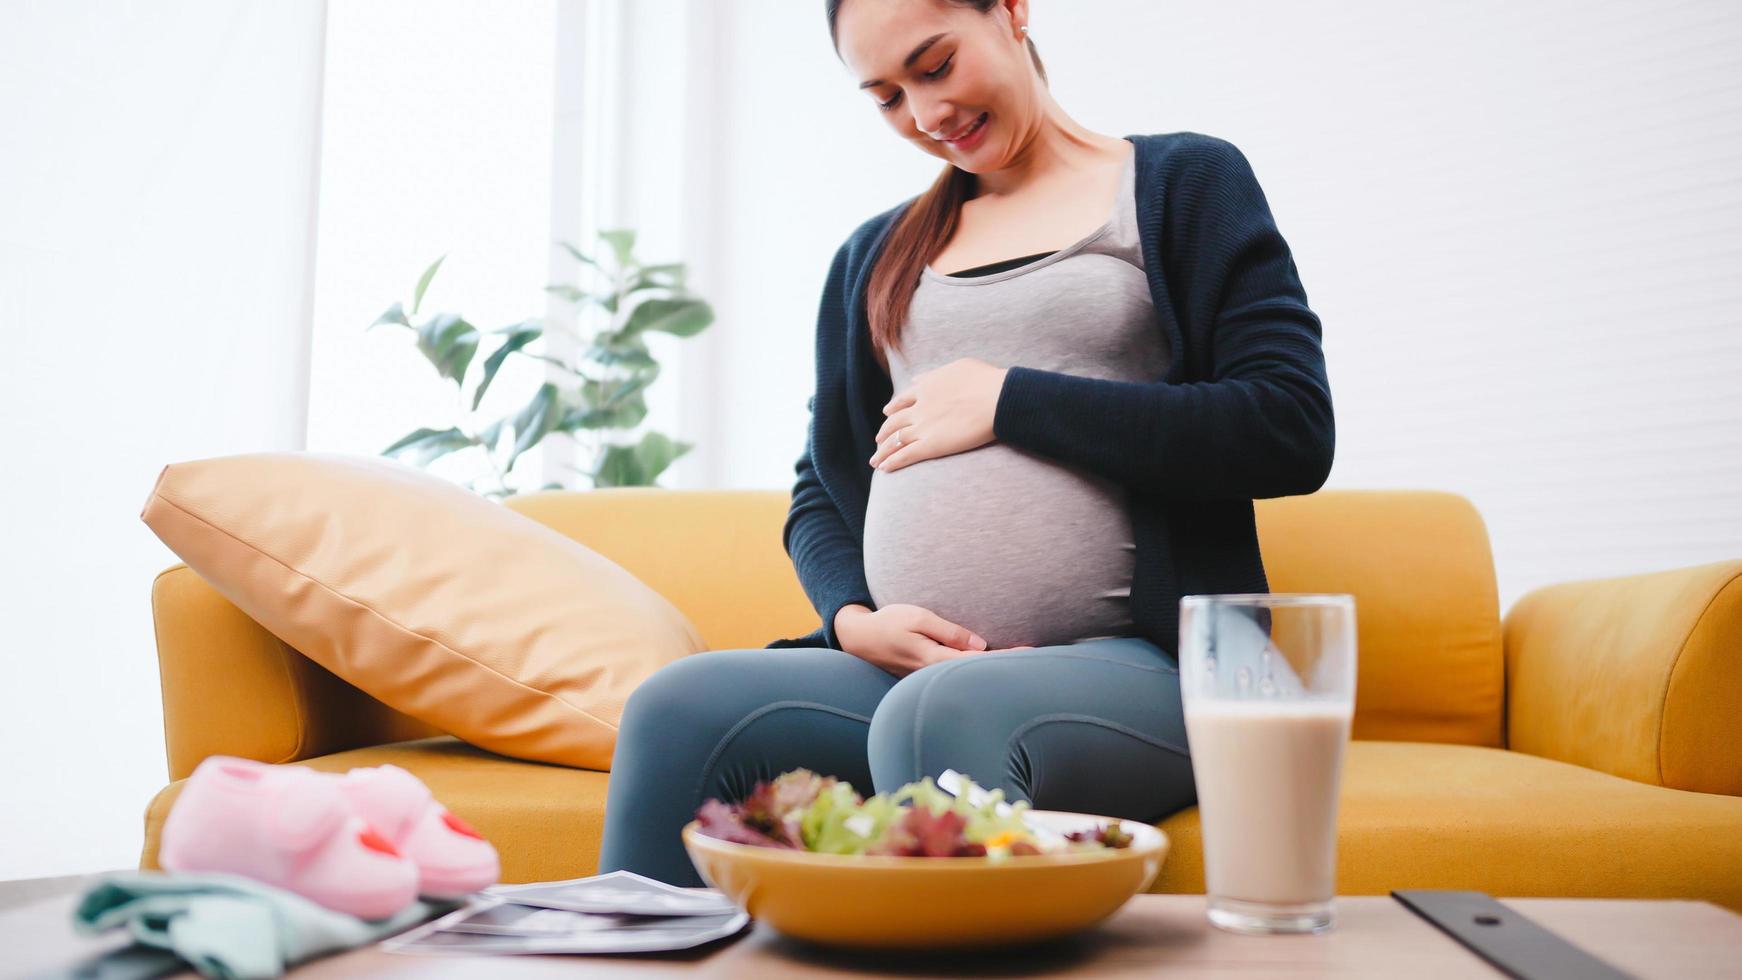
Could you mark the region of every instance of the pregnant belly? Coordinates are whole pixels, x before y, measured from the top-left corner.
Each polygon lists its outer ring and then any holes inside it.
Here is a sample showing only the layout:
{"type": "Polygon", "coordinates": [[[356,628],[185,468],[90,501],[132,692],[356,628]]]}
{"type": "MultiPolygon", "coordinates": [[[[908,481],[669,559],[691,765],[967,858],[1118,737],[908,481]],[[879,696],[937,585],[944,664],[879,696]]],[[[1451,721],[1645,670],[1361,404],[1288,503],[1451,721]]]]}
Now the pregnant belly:
{"type": "Polygon", "coordinates": [[[878,607],[902,602],[921,606],[984,637],[992,648],[1029,644],[1039,646],[1132,632],[1128,597],[1133,561],[1131,526],[1121,486],[1001,443],[993,443],[971,451],[915,463],[893,472],[874,472],[866,512],[864,548],[866,581],[878,607]]]}

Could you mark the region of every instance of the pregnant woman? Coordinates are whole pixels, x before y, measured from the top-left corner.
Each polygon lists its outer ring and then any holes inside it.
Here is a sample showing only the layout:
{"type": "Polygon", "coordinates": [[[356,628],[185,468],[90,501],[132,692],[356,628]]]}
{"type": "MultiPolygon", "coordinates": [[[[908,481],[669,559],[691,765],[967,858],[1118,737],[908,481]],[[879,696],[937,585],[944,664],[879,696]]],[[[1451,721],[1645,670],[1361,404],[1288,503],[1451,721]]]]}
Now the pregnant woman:
{"type": "Polygon", "coordinates": [[[680,885],[701,885],[678,834],[706,797],[738,801],[759,781],[800,766],[839,777],[868,795],[953,768],[1032,805],[1155,821],[1196,802],[1177,673],[1177,601],[1186,593],[1268,592],[1251,500],[1315,491],[1331,469],[1334,426],[1318,321],[1246,157],[1228,141],[1190,131],[1114,138],[1081,127],[1052,100],[1028,27],[1028,0],[827,0],[827,18],[838,55],[895,133],[948,164],[929,190],[863,222],[835,253],[819,309],[811,425],[782,539],[822,627],[763,649],[706,651],[664,666],[635,690],[624,708],[608,793],[600,872],[624,869],[680,885]]]}

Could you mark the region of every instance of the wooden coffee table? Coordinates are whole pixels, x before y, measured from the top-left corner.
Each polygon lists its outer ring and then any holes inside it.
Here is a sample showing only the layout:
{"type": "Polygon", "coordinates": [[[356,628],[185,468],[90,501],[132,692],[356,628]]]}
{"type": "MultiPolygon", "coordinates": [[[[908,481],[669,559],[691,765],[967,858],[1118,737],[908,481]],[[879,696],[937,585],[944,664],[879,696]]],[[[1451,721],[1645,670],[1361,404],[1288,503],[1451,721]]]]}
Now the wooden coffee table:
{"type": "MultiPolygon", "coordinates": [[[[986,953],[926,954],[860,954],[810,945],[784,937],[758,922],[737,936],[686,952],[613,956],[430,957],[390,954],[368,947],[310,962],[290,971],[296,978],[378,977],[572,977],[582,970],[590,978],[702,977],[1051,976],[1213,978],[1334,975],[1340,977],[1498,977],[1504,975],[1387,895],[1337,898],[1338,926],[1327,934],[1277,937],[1234,935],[1208,925],[1202,895],[1142,894],[1093,930],[1049,943],[986,953]]],[[[1643,978],[1737,977],[1742,974],[1742,917],[1706,901],[1518,898],[1501,901],[1621,970],[1643,978]]],[[[76,937],[70,926],[74,897],[64,896],[0,913],[0,963],[8,977],[71,964],[81,957],[118,944],[116,939],[76,937]]]]}

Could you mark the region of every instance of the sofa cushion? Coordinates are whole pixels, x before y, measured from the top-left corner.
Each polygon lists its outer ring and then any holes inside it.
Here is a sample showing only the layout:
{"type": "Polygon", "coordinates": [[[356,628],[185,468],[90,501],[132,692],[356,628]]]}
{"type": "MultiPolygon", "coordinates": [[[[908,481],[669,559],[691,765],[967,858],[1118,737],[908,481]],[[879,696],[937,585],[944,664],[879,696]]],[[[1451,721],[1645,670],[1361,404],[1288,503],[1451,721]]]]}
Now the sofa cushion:
{"type": "Polygon", "coordinates": [[[671,603],[615,563],[547,526],[452,483],[394,460],[341,454],[273,452],[228,456],[167,465],[140,515],[173,551],[240,610],[293,648],[380,702],[487,749],[522,758],[600,770],[609,769],[622,705],[637,684],[667,663],[705,648],[698,632],[671,603]]]}
{"type": "Polygon", "coordinates": [[[1343,592],[1355,596],[1358,639],[1356,703],[1352,732],[1355,739],[1442,742],[1498,747],[1504,745],[1503,719],[1506,692],[1495,567],[1483,518],[1467,498],[1447,492],[1396,490],[1322,490],[1313,494],[1254,500],[1255,514],[1270,592],[1343,592]]]}
{"type": "Polygon", "coordinates": [[[792,500],[787,490],[641,487],[611,487],[584,491],[551,489],[507,497],[504,505],[578,541],[626,569],[677,607],[696,627],[710,650],[760,648],[775,638],[800,635],[818,626],[819,619],[798,579],[794,563],[782,545],[782,528],[792,500]]]}
{"type": "MultiPolygon", "coordinates": [[[[1339,818],[1339,894],[1385,894],[1392,888],[1478,889],[1499,896],[1687,897],[1705,899],[1742,911],[1742,798],[1666,789],[1507,750],[1457,745],[1354,740],[1349,746],[1339,818]]],[[[439,799],[495,842],[502,856],[504,882],[554,880],[596,874],[607,786],[605,774],[523,763],[477,750],[448,738],[434,738],[336,753],[302,763],[328,772],[392,762],[421,776],[439,799]]],[[[1193,806],[1157,824],[1173,838],[1171,851],[1150,891],[1202,893],[1204,884],[1197,808],[1193,806]]],[[[154,867],[159,828],[181,785],[179,781],[161,792],[149,810],[143,867],[154,867]]]]}
{"type": "Polygon", "coordinates": [[[1533,589],[1510,607],[1505,620],[1507,667],[1507,744],[1517,749],[1649,783],[1700,792],[1742,795],[1742,629],[1742,559],[1640,574],[1563,582],[1533,589]]]}

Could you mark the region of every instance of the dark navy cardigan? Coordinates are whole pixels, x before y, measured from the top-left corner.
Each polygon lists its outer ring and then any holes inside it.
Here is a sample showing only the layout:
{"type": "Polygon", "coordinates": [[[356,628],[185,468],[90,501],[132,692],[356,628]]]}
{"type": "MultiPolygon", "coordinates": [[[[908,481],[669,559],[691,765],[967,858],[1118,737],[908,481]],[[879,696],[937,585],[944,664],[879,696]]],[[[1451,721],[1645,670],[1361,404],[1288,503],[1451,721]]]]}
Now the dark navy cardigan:
{"type": "MultiPolygon", "coordinates": [[[[1130,601],[1136,630],[1172,656],[1178,653],[1178,599],[1186,594],[1269,592],[1254,520],[1253,499],[1311,493],[1323,485],[1333,462],[1334,422],[1318,317],[1310,308],[1289,249],[1244,153],[1222,138],[1187,131],[1125,137],[1135,144],[1135,189],[1141,245],[1153,301],[1173,355],[1164,378],[1150,383],[1095,379],[1010,364],[996,405],[992,430],[998,440],[1121,484],[1127,489],[1135,549],[1130,601]]],[[[875,610],[864,575],[862,542],[875,442],[893,386],[873,357],[864,296],[874,260],[893,223],[914,197],[863,222],[836,251],[821,298],[815,343],[816,380],[807,445],[799,461],[782,542],[823,625],[806,636],[773,640],[767,647],[841,646],[833,625],[837,610],[854,602],[875,610]]]]}

